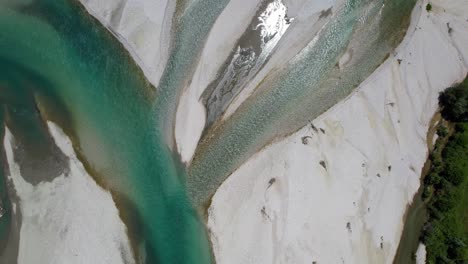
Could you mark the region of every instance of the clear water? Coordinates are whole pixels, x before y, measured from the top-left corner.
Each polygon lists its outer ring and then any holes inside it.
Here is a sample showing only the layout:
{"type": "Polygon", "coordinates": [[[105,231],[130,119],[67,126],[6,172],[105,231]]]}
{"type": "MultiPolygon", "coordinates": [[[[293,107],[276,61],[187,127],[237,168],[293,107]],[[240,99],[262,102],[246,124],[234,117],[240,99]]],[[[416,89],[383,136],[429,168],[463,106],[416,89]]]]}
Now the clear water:
{"type": "MultiPolygon", "coordinates": [[[[190,80],[206,36],[215,20],[226,4],[228,0],[178,1],[172,31],[172,47],[167,66],[157,87],[152,87],[119,43],[75,2],[63,0],[5,0],[0,3],[0,122],[17,128],[14,134],[37,139],[26,143],[41,154],[48,152],[37,142],[49,142],[43,116],[59,124],[73,140],[76,151],[90,172],[101,185],[110,189],[121,209],[122,218],[126,221],[136,254],[143,257],[146,263],[207,263],[212,262],[204,228],[190,202],[189,197],[198,204],[205,202],[227,176],[253,154],[273,139],[295,131],[345,96],[376,68],[400,41],[415,0],[347,0],[341,10],[334,10],[333,16],[316,41],[307,47],[278,74],[267,79],[247,101],[227,121],[208,130],[209,137],[203,138],[187,175],[172,150],[175,109],[180,91],[190,80]],[[347,47],[353,47],[353,58],[347,66],[341,69],[336,67],[336,63],[347,47]]],[[[0,236],[7,233],[8,216],[0,219],[0,236]]],[[[0,198],[8,205],[4,187],[0,181],[0,198]]],[[[5,171],[0,169],[2,179],[5,171]]]]}
{"type": "Polygon", "coordinates": [[[414,0],[374,1],[360,0],[347,0],[340,10],[333,10],[334,15],[320,33],[318,39],[312,42],[277,74],[268,78],[259,86],[254,94],[230,117],[223,123],[207,131],[202,139],[191,166],[188,179],[189,194],[197,204],[206,204],[210,197],[227,176],[253,154],[276,138],[286,135],[305,125],[348,94],[361,82],[374,71],[377,67],[397,45],[401,40],[408,25],[410,13],[415,3],[414,0]],[[353,58],[342,70],[335,65],[348,47],[353,48],[353,58]]]}
{"type": "MultiPolygon", "coordinates": [[[[35,107],[42,111],[42,115],[58,123],[73,140],[79,155],[93,176],[104,186],[110,188],[123,210],[122,217],[127,221],[133,244],[146,263],[210,263],[211,257],[204,228],[187,197],[183,183],[184,171],[169,148],[164,136],[166,131],[170,131],[172,115],[185,71],[189,71],[207,32],[226,1],[206,1],[192,5],[174,28],[176,43],[165,73],[158,88],[151,87],[120,44],[75,2],[62,0],[21,1],[7,1],[0,3],[0,109],[6,109],[10,112],[23,111],[25,115],[13,117],[9,124],[19,124],[25,119],[33,119],[38,122],[30,122],[34,135],[25,138],[34,138],[43,132],[44,123],[35,107]],[[207,6],[216,10],[211,13],[207,6]]],[[[1,118],[7,116],[2,112],[1,118]]]]}
{"type": "Polygon", "coordinates": [[[178,97],[182,88],[190,82],[195,70],[195,65],[208,33],[219,14],[220,14],[229,1],[227,0],[207,0],[186,2],[189,0],[179,0],[176,9],[177,19],[173,20],[174,24],[175,22],[172,43],[173,48],[169,58],[163,75],[158,86],[158,90],[161,94],[157,99],[157,111],[162,125],[165,129],[165,133],[164,138],[169,142],[174,140],[174,127],[175,111],[177,104],[178,97]]]}

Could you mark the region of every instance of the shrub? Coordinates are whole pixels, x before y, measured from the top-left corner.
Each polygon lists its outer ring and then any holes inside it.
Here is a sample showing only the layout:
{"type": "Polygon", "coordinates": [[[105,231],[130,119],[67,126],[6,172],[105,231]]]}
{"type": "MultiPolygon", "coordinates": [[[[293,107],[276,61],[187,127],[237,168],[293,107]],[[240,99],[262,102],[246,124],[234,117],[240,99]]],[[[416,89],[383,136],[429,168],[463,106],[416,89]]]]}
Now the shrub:
{"type": "Polygon", "coordinates": [[[468,125],[465,123],[456,123],[455,126],[455,131],[460,133],[464,133],[467,129],[468,131],[468,125]]]}
{"type": "Polygon", "coordinates": [[[435,172],[431,172],[431,173],[427,175],[425,179],[425,183],[431,185],[436,185],[440,183],[441,179],[441,178],[438,173],[435,172]]]}
{"type": "Polygon", "coordinates": [[[456,260],[460,260],[463,259],[466,253],[467,246],[463,240],[459,237],[452,237],[448,239],[448,248],[447,252],[448,258],[456,260]]]}
{"type": "Polygon", "coordinates": [[[424,187],[422,195],[422,199],[424,199],[424,200],[430,196],[432,192],[432,188],[428,186],[424,187]]]}
{"type": "Polygon", "coordinates": [[[448,88],[439,94],[439,104],[442,109],[441,113],[444,118],[450,121],[455,122],[468,122],[468,81],[465,82],[457,86],[448,88]]]}
{"type": "Polygon", "coordinates": [[[443,164],[442,159],[440,155],[441,154],[435,153],[432,157],[432,171],[438,173],[443,170],[443,164]]]}
{"type": "Polygon", "coordinates": [[[460,185],[464,180],[466,171],[465,170],[464,166],[456,162],[449,162],[451,163],[447,163],[443,172],[443,177],[450,182],[455,185],[460,185]]]}
{"type": "Polygon", "coordinates": [[[437,129],[437,135],[440,137],[446,137],[448,135],[448,131],[447,127],[443,126],[445,125],[440,125],[437,129]]]}
{"type": "Polygon", "coordinates": [[[428,11],[428,12],[432,10],[432,6],[429,2],[426,6],[426,11],[428,11]]]}
{"type": "Polygon", "coordinates": [[[434,203],[434,206],[439,212],[444,213],[448,212],[448,211],[454,207],[457,202],[457,200],[452,195],[448,194],[442,197],[438,197],[440,198],[434,203]]]}
{"type": "Polygon", "coordinates": [[[445,236],[441,230],[439,226],[440,225],[437,221],[431,229],[427,231],[425,236],[424,238],[424,242],[426,245],[426,247],[430,249],[432,254],[428,254],[427,257],[427,263],[436,263],[436,260],[437,256],[442,256],[446,255],[447,249],[448,248],[445,242],[445,236]]]}

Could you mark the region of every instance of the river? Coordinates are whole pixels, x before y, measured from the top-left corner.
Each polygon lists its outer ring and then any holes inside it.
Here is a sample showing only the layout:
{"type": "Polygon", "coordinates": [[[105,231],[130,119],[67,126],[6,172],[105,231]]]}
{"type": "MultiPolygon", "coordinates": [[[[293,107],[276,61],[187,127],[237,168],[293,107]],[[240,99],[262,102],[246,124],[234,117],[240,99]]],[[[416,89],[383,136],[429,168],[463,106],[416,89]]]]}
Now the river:
{"type": "MultiPolygon", "coordinates": [[[[129,227],[132,241],[138,255],[148,263],[211,263],[211,257],[204,227],[190,203],[183,183],[184,171],[162,135],[168,126],[166,114],[174,104],[178,75],[166,76],[158,90],[150,85],[123,47],[107,30],[88,14],[78,2],[61,0],[42,0],[38,1],[3,1],[0,7],[0,98],[0,105],[7,124],[23,146],[26,153],[37,152],[28,156],[32,158],[50,154],[53,150],[39,146],[50,139],[45,124],[44,116],[60,125],[72,139],[78,155],[90,173],[102,186],[111,190],[121,210],[121,214],[129,227]]],[[[189,69],[197,46],[180,44],[184,47],[176,47],[171,59],[172,70],[177,72],[189,69]]],[[[185,39],[183,26],[179,26],[180,39],[185,39]]],[[[209,29],[209,19],[199,33],[209,29]]]]}
{"type": "MultiPolygon", "coordinates": [[[[205,227],[191,203],[204,204],[226,177],[257,151],[276,138],[286,135],[305,125],[348,94],[378,67],[403,38],[415,0],[346,0],[335,10],[322,30],[310,43],[275,75],[267,78],[249,99],[228,119],[207,129],[196,152],[192,165],[186,171],[174,150],[174,121],[176,105],[182,89],[190,80],[207,36],[213,24],[228,2],[228,0],[178,1],[172,29],[172,44],[166,68],[157,87],[151,85],[120,43],[76,1],[58,0],[3,0],[0,6],[0,123],[8,125],[21,147],[24,163],[33,161],[40,176],[28,178],[33,183],[51,180],[61,172],[63,157],[51,140],[44,118],[55,121],[73,141],[75,150],[89,172],[100,185],[110,190],[119,207],[123,219],[127,225],[136,256],[146,263],[212,263],[205,227]],[[352,57],[345,67],[338,67],[337,62],[347,51],[352,51],[352,57]],[[54,158],[52,163],[40,162],[45,156],[54,158]]],[[[0,220],[0,236],[8,233],[9,203],[4,190],[3,180],[0,184],[2,202],[8,215],[0,220]]],[[[0,174],[4,178],[5,167],[0,174]]]]}

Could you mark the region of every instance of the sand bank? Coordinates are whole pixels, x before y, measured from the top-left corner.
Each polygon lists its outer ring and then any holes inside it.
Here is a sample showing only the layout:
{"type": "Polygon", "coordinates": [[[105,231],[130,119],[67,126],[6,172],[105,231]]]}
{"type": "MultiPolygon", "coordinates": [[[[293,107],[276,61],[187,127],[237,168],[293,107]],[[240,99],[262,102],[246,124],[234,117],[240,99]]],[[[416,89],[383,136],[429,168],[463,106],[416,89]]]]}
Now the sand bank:
{"type": "Polygon", "coordinates": [[[68,263],[134,263],[133,257],[126,231],[126,227],[120,219],[118,211],[110,193],[98,186],[86,171],[74,152],[71,142],[61,129],[49,121],[48,125],[50,132],[60,150],[69,158],[69,173],[65,173],[50,182],[42,182],[35,186],[25,181],[21,176],[19,166],[15,163],[13,155],[14,137],[7,128],[4,143],[10,174],[8,178],[11,182],[18,196],[19,204],[14,206],[19,208],[22,217],[21,223],[18,259],[18,264],[41,263],[59,264],[68,263]]]}
{"type": "Polygon", "coordinates": [[[430,120],[436,110],[438,92],[465,77],[468,69],[468,50],[461,47],[468,47],[468,2],[461,0],[431,0],[433,8],[429,14],[425,9],[426,1],[419,1],[413,12],[411,25],[404,40],[392,55],[346,99],[294,134],[271,145],[255,155],[227,179],[214,195],[209,212],[208,225],[217,263],[327,263],[392,263],[401,236],[404,214],[418,188],[422,168],[428,154],[426,136],[430,120]]]}

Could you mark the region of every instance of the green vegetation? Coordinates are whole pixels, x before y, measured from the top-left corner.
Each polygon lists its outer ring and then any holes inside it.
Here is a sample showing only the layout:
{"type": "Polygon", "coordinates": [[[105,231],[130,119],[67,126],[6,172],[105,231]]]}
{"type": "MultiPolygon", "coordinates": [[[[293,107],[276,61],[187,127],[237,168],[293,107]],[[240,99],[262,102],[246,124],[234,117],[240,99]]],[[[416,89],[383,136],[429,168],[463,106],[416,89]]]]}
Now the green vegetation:
{"type": "Polygon", "coordinates": [[[432,6],[429,2],[426,6],[426,9],[428,12],[432,10],[432,6]]]}
{"type": "Polygon", "coordinates": [[[428,209],[428,220],[425,225],[421,239],[425,243],[427,252],[427,263],[451,263],[455,264],[468,263],[468,117],[468,107],[467,103],[468,93],[468,77],[462,84],[447,89],[439,95],[439,102],[443,119],[437,131],[439,137],[430,158],[432,164],[430,173],[425,177],[423,197],[426,201],[428,209]],[[448,123],[447,127],[442,123],[448,123]]]}
{"type": "Polygon", "coordinates": [[[442,114],[444,117],[446,119],[453,122],[468,122],[468,91],[468,82],[466,78],[465,81],[457,86],[448,88],[440,94],[439,99],[439,103],[442,108],[442,114]]]}
{"type": "Polygon", "coordinates": [[[437,128],[437,134],[438,136],[443,138],[447,136],[449,132],[447,127],[444,125],[439,125],[437,128]]]}

